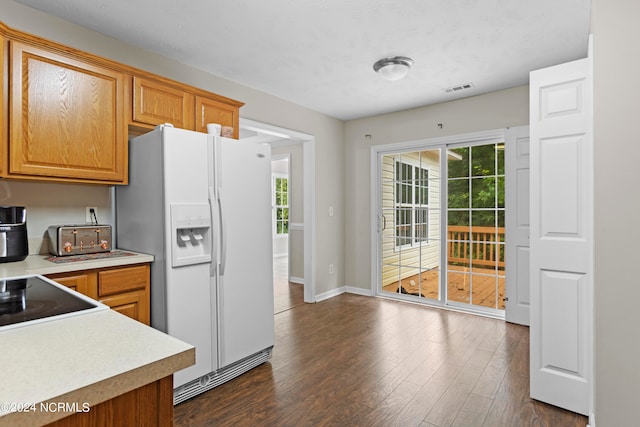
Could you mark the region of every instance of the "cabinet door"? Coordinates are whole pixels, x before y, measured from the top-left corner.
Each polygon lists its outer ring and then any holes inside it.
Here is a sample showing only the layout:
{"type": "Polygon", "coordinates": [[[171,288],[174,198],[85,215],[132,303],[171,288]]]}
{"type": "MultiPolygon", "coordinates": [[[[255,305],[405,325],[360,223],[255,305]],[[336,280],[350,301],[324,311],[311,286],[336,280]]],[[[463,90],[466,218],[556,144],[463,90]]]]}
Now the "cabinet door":
{"type": "Polygon", "coordinates": [[[98,296],[100,301],[123,314],[148,325],[150,324],[150,269],[148,264],[129,267],[121,267],[102,270],[98,272],[98,296]]]}
{"type": "Polygon", "coordinates": [[[149,266],[145,264],[131,267],[108,269],[98,272],[98,295],[101,297],[131,291],[147,289],[149,284],[149,266]]]}
{"type": "Polygon", "coordinates": [[[215,100],[206,98],[200,96],[196,96],[196,124],[195,131],[207,133],[206,125],[210,123],[218,123],[224,126],[230,126],[234,128],[234,138],[238,139],[239,131],[239,107],[215,100]]]}
{"type": "Polygon", "coordinates": [[[80,293],[94,299],[97,299],[97,277],[95,272],[75,272],[73,273],[63,273],[47,275],[47,277],[80,293]]]}
{"type": "Polygon", "coordinates": [[[167,123],[172,123],[174,127],[193,130],[194,126],[194,99],[193,95],[172,87],[147,79],[133,76],[133,121],[135,122],[156,125],[167,123]]]}
{"type": "Polygon", "coordinates": [[[105,298],[101,298],[99,301],[114,310],[135,320],[148,325],[150,324],[150,318],[149,303],[146,299],[146,293],[143,291],[137,291],[113,295],[105,298]]]}
{"type": "Polygon", "coordinates": [[[9,176],[26,176],[33,179],[123,183],[127,182],[127,133],[124,110],[124,74],[113,70],[12,40],[10,47],[10,65],[11,69],[10,94],[11,103],[10,107],[11,129],[9,137],[9,176]]]}

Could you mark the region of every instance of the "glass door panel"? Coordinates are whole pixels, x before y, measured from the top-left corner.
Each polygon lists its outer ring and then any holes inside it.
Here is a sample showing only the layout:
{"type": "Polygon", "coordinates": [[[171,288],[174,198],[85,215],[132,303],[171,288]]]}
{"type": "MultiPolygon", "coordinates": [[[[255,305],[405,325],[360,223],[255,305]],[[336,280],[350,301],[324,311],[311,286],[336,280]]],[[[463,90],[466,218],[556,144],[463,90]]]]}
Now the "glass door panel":
{"type": "Polygon", "coordinates": [[[440,270],[440,149],[421,151],[389,154],[382,156],[381,217],[382,240],[381,293],[402,294],[404,299],[441,299],[439,274],[440,270]]]}
{"type": "Polygon", "coordinates": [[[447,261],[447,302],[467,304],[494,309],[504,309],[505,284],[504,259],[504,144],[489,144],[455,148],[449,150],[454,154],[448,158],[448,200],[447,261]]]}

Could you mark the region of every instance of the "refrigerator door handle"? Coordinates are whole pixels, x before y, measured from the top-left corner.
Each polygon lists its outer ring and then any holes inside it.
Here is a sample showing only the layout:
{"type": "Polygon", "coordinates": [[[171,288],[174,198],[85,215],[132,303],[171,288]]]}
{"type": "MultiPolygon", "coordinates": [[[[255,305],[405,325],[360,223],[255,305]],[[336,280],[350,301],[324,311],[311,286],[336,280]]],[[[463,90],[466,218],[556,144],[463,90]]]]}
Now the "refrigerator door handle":
{"type": "Polygon", "coordinates": [[[226,262],[227,246],[227,242],[225,230],[226,222],[224,214],[223,205],[221,198],[221,190],[219,187],[218,192],[218,197],[219,221],[220,227],[219,232],[221,244],[220,264],[219,273],[220,276],[223,276],[225,271],[226,262]]]}
{"type": "Polygon", "coordinates": [[[213,187],[209,187],[209,203],[211,214],[212,231],[211,234],[211,255],[212,257],[210,271],[210,276],[215,277],[217,271],[218,259],[218,246],[216,238],[218,231],[215,226],[217,222],[217,216],[214,208],[214,204],[218,205],[217,204],[217,200],[215,196],[214,189],[213,187]]]}

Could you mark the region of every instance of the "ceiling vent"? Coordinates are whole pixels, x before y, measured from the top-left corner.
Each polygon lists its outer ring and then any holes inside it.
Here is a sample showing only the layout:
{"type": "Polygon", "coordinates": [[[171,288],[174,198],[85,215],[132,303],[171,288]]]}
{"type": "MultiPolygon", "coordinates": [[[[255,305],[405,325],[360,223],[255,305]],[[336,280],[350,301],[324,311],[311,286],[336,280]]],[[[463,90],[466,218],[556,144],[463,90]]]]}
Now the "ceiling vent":
{"type": "Polygon", "coordinates": [[[474,87],[472,83],[465,83],[467,84],[463,84],[447,88],[444,88],[443,91],[447,93],[454,93],[470,89],[474,87]]]}

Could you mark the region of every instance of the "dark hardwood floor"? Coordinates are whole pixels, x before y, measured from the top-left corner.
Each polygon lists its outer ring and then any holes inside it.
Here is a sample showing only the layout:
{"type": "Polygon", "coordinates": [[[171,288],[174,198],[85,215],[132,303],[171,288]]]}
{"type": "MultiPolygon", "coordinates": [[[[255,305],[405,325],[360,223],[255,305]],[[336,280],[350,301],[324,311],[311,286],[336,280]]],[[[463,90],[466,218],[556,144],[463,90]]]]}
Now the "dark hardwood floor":
{"type": "Polygon", "coordinates": [[[304,304],[304,288],[302,284],[289,282],[288,257],[278,257],[274,259],[273,265],[274,275],[274,313],[279,313],[298,305],[304,304]]]}
{"type": "Polygon", "coordinates": [[[314,304],[298,304],[275,315],[276,343],[270,361],[219,387],[175,406],[176,426],[438,426],[510,426],[547,426],[552,427],[585,426],[588,418],[529,399],[529,328],[497,320],[372,297],[345,294],[314,304]]]}

